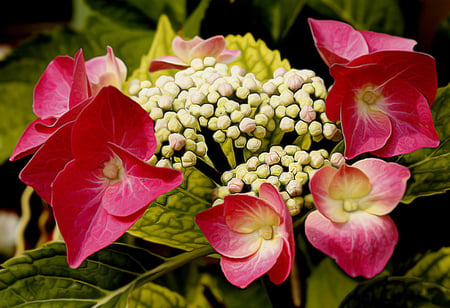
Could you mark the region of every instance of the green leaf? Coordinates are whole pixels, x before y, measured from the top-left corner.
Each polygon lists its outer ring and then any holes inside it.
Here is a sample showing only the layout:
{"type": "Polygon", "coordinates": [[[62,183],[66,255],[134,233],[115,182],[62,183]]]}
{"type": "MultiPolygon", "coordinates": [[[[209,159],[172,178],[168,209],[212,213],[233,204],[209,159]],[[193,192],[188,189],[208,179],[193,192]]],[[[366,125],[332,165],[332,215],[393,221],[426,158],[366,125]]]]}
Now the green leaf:
{"type": "Polygon", "coordinates": [[[11,259],[3,264],[4,269],[0,270],[0,307],[77,307],[125,307],[129,291],[133,286],[131,282],[145,272],[163,262],[163,260],[143,249],[123,244],[113,244],[91,256],[77,269],[71,268],[67,265],[64,242],[51,242],[36,250],[28,251],[22,256],[11,259]]]}
{"type": "Polygon", "coordinates": [[[164,287],[153,283],[148,283],[132,291],[129,301],[129,308],[139,308],[137,307],[146,308],[158,307],[163,308],[177,308],[186,307],[186,302],[184,298],[179,294],[164,287]]]}
{"type": "Polygon", "coordinates": [[[212,0],[201,0],[199,4],[195,10],[193,12],[187,19],[183,26],[182,32],[184,37],[191,38],[199,34],[200,30],[200,27],[201,23],[205,16],[206,11],[208,8],[211,1],[212,0]]]}
{"type": "Polygon", "coordinates": [[[214,182],[207,177],[195,168],[187,168],[184,174],[184,181],[180,186],[160,197],[151,204],[145,213],[128,232],[134,236],[139,237],[150,242],[158,243],[185,250],[202,247],[209,244],[203,234],[194,221],[195,214],[210,207],[212,190],[215,186],[214,182]]]}
{"type": "Polygon", "coordinates": [[[349,292],[356,288],[357,282],[352,279],[336,266],[333,260],[329,258],[325,258],[313,271],[306,281],[306,308],[325,307],[329,308],[338,307],[341,302],[349,292]]]}
{"type": "Polygon", "coordinates": [[[284,38],[287,34],[289,30],[294,23],[298,15],[307,1],[308,0],[281,0],[277,1],[269,0],[256,0],[252,2],[256,9],[260,10],[265,23],[268,27],[271,34],[272,38],[275,42],[278,42],[284,38]]]}
{"type": "Polygon", "coordinates": [[[427,196],[442,193],[450,189],[450,110],[449,106],[450,100],[450,84],[445,87],[438,89],[436,99],[431,108],[436,129],[441,141],[439,146],[434,149],[421,149],[405,155],[400,158],[399,162],[409,168],[411,173],[411,179],[409,180],[406,192],[402,202],[406,203],[410,203],[416,198],[422,196],[427,196]]]}
{"type": "Polygon", "coordinates": [[[442,247],[439,251],[430,253],[424,257],[412,268],[408,271],[406,275],[421,278],[426,281],[435,283],[447,288],[450,290],[450,247],[442,247]]]}
{"type": "Polygon", "coordinates": [[[241,50],[241,55],[231,63],[229,64],[230,68],[234,65],[238,65],[245,69],[248,72],[255,74],[256,78],[262,82],[266,81],[273,77],[273,73],[278,67],[283,67],[287,70],[290,70],[290,65],[287,59],[281,60],[280,54],[278,50],[272,50],[268,48],[264,41],[260,40],[255,41],[254,37],[249,33],[243,36],[239,35],[229,35],[226,37],[227,49],[237,49],[241,50]]]}
{"type": "Polygon", "coordinates": [[[390,0],[364,1],[358,0],[307,0],[307,5],[329,18],[338,19],[346,22],[352,25],[357,29],[362,30],[368,30],[387,33],[395,35],[403,35],[403,23],[402,14],[398,2],[390,0]]]}
{"type": "Polygon", "coordinates": [[[374,307],[397,307],[401,308],[410,307],[432,307],[436,308],[441,307],[450,307],[450,290],[436,284],[427,282],[422,279],[410,277],[382,277],[377,279],[371,280],[360,284],[346,297],[340,307],[345,308],[374,307]]]}

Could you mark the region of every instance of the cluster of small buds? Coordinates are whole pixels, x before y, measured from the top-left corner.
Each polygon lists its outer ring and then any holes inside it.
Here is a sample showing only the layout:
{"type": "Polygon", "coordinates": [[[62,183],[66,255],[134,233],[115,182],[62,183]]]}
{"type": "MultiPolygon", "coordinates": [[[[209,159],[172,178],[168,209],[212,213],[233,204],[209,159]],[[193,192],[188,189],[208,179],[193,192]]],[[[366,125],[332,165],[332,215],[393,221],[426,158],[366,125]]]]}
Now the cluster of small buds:
{"type": "Polygon", "coordinates": [[[299,214],[305,201],[304,196],[307,192],[307,183],[317,169],[329,163],[329,153],[324,149],[308,152],[295,145],[288,145],[286,146],[271,146],[269,152],[263,152],[256,156],[250,157],[246,163],[238,165],[235,169],[224,172],[221,178],[223,186],[217,188],[215,195],[216,199],[215,204],[221,203],[226,195],[234,193],[248,193],[254,195],[258,193],[260,185],[265,182],[271,183],[279,189],[292,216],[299,214]]]}

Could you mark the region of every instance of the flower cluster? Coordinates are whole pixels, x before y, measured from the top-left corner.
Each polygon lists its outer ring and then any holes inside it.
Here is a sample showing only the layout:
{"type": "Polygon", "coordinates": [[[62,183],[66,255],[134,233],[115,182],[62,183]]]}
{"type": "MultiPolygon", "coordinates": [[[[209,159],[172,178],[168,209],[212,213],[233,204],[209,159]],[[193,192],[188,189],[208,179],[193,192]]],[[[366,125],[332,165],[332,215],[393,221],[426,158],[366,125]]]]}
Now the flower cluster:
{"type": "Polygon", "coordinates": [[[153,155],[156,145],[153,129],[153,122],[141,107],[114,87],[120,85],[124,78],[122,70],[114,70],[124,65],[118,58],[110,58],[113,50],[109,49],[109,55],[106,61],[102,58],[93,59],[85,65],[81,51],[76,55],[75,68],[58,64],[65,61],[71,63],[71,58],[56,58],[49,66],[36,87],[34,104],[36,114],[41,117],[37,121],[53,121],[55,125],[45,126],[32,123],[32,128],[27,130],[17,146],[15,153],[19,156],[37,149],[35,154],[19,175],[21,180],[34,188],[39,195],[52,206],[56,221],[67,246],[68,264],[73,267],[78,267],[86,257],[115,241],[131,227],[155,198],[179,185],[182,180],[182,174],[176,170],[151,166],[145,162],[153,155]],[[93,67],[98,67],[106,63],[105,70],[94,71],[93,67]],[[69,84],[60,83],[59,77],[64,75],[69,84]],[[58,88],[51,87],[58,84],[63,84],[58,88]],[[24,147],[25,143],[33,147],[24,147]]]}

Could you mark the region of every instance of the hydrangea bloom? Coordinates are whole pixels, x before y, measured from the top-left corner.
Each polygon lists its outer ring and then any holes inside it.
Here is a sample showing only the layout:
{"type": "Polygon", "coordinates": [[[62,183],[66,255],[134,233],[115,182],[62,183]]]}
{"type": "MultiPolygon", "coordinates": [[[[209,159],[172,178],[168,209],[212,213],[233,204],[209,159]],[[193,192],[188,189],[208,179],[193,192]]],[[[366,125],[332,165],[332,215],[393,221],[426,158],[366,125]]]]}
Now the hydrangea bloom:
{"type": "Polygon", "coordinates": [[[439,138],[434,127],[430,107],[436,95],[437,85],[435,66],[435,60],[430,56],[420,53],[401,51],[383,51],[359,57],[345,65],[333,65],[329,70],[335,81],[326,100],[326,113],[328,118],[333,121],[341,120],[345,144],[345,156],[350,159],[362,153],[369,152],[378,156],[387,157],[411,152],[417,149],[425,147],[436,147],[439,143],[439,138]]]}
{"type": "Polygon", "coordinates": [[[131,99],[127,97],[114,87],[109,86],[103,88],[84,108],[75,121],[68,122],[56,131],[36,153],[21,173],[20,178],[27,184],[34,187],[39,194],[52,205],[56,221],[67,246],[68,264],[73,267],[78,267],[86,257],[108,245],[125,233],[137,220],[154,199],[179,185],[182,180],[182,174],[177,170],[152,166],[144,162],[154,154],[156,143],[153,128],[153,122],[146,112],[131,99]]]}
{"type": "Polygon", "coordinates": [[[184,69],[189,67],[192,60],[198,58],[202,59],[206,57],[211,57],[215,58],[217,62],[224,63],[228,63],[232,61],[240,55],[240,50],[231,50],[225,49],[226,45],[225,37],[218,35],[205,40],[197,36],[190,40],[184,40],[179,36],[175,37],[172,43],[172,48],[176,56],[165,56],[152,60],[149,70],[151,72],[166,69],[184,69]]]}
{"type": "Polygon", "coordinates": [[[76,107],[82,102],[89,97],[96,94],[103,86],[110,85],[120,88],[125,80],[127,72],[125,64],[115,56],[111,47],[107,47],[107,55],[93,58],[85,63],[82,50],[78,51],[74,58],[66,56],[58,56],[50,63],[34,88],[33,107],[33,112],[39,117],[27,127],[20,139],[10,159],[15,160],[35,152],[37,148],[45,142],[54,131],[69,121],[79,113],[75,112],[68,116],[65,116],[68,111],[76,107]]]}
{"type": "Polygon", "coordinates": [[[412,51],[417,42],[414,40],[386,34],[369,31],[362,31],[356,30],[350,25],[346,23],[332,20],[318,20],[310,18],[308,20],[316,47],[325,63],[329,66],[336,63],[346,63],[360,56],[377,51],[384,50],[399,50],[412,51]]]}
{"type": "Polygon", "coordinates": [[[398,232],[394,222],[388,215],[397,205],[403,196],[410,173],[406,167],[393,163],[388,163],[380,159],[371,158],[357,161],[351,166],[344,164],[338,169],[329,166],[324,166],[315,173],[310,182],[310,188],[317,210],[308,215],[305,224],[306,237],[315,247],[336,260],[337,264],[348,274],[354,277],[360,275],[370,278],[381,272],[392,254],[398,239],[398,232]]]}
{"type": "Polygon", "coordinates": [[[267,272],[272,282],[279,284],[284,282],[290,273],[294,257],[294,241],[292,219],[286,206],[279,192],[272,184],[264,183],[260,186],[259,198],[244,194],[227,195],[222,203],[197,214],[195,220],[215,250],[221,255],[221,266],[224,274],[230,283],[239,287],[244,288],[267,272]]]}

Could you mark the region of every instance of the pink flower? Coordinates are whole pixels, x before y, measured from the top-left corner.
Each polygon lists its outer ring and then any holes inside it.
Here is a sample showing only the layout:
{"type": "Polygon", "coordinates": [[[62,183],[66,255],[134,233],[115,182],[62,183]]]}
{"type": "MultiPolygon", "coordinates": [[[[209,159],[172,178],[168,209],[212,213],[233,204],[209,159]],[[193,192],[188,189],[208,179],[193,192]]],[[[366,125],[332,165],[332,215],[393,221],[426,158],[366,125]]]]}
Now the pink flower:
{"type": "Polygon", "coordinates": [[[426,54],[404,51],[382,51],[362,56],[345,65],[335,64],[329,70],[335,81],[326,100],[326,113],[328,118],[333,121],[341,121],[345,144],[345,156],[350,159],[362,153],[369,152],[375,155],[385,157],[408,153],[423,147],[436,147],[439,143],[439,138],[434,127],[430,107],[434,100],[437,88],[436,72],[434,59],[426,54]]]}
{"type": "Polygon", "coordinates": [[[144,212],[150,203],[159,196],[179,185],[182,181],[182,175],[180,171],[152,166],[144,162],[153,155],[156,147],[156,141],[153,129],[153,122],[146,112],[131,99],[112,86],[103,88],[81,112],[75,121],[68,122],[56,131],[37,152],[21,172],[20,177],[25,183],[34,187],[41,197],[52,205],[55,218],[67,247],[68,264],[72,267],[78,267],[85,258],[115,241],[129,229],[144,212]]]}
{"type": "Polygon", "coordinates": [[[175,37],[172,43],[172,48],[176,56],[164,56],[151,61],[149,71],[152,72],[165,69],[184,69],[189,67],[193,59],[198,58],[202,59],[206,57],[211,57],[215,58],[217,62],[224,63],[229,63],[240,55],[240,50],[231,50],[225,49],[226,45],[225,37],[218,35],[205,40],[197,36],[190,40],[184,40],[179,36],[175,37]]]}
{"type": "Polygon", "coordinates": [[[115,57],[112,48],[107,47],[107,55],[91,59],[85,63],[82,50],[78,51],[74,58],[63,56],[56,57],[48,66],[35,87],[33,101],[33,111],[39,117],[27,127],[20,139],[10,159],[15,160],[33,153],[49,138],[49,136],[68,121],[67,117],[63,117],[68,111],[72,109],[89,97],[98,93],[101,87],[108,85],[112,85],[120,88],[126,77],[126,66],[121,60],[115,57]]]}
{"type": "Polygon", "coordinates": [[[330,66],[335,63],[346,63],[360,56],[377,51],[386,50],[399,50],[412,51],[417,42],[413,40],[391,35],[369,31],[362,31],[356,30],[348,24],[342,22],[330,20],[317,20],[310,18],[308,20],[316,47],[325,63],[330,66]]]}
{"type": "Polygon", "coordinates": [[[315,173],[310,182],[310,190],[317,209],[308,216],[305,222],[306,236],[313,246],[335,259],[338,265],[348,274],[353,277],[361,275],[369,279],[382,271],[392,254],[398,239],[398,232],[394,222],[387,215],[395,208],[402,198],[406,188],[406,183],[411,174],[406,167],[393,163],[388,163],[380,159],[368,158],[357,162],[351,166],[345,164],[336,169],[328,165],[321,168],[315,173]]]}
{"type": "Polygon", "coordinates": [[[294,257],[294,241],[292,219],[279,192],[272,184],[264,183],[260,187],[259,198],[244,194],[238,194],[225,196],[224,203],[215,206],[196,215],[195,220],[206,237],[216,251],[221,255],[221,267],[228,281],[234,285],[244,288],[256,279],[267,273],[273,283],[280,284],[286,280],[290,273],[294,257]]]}

